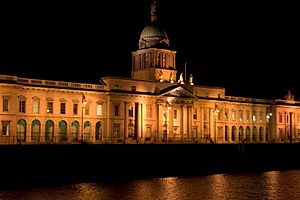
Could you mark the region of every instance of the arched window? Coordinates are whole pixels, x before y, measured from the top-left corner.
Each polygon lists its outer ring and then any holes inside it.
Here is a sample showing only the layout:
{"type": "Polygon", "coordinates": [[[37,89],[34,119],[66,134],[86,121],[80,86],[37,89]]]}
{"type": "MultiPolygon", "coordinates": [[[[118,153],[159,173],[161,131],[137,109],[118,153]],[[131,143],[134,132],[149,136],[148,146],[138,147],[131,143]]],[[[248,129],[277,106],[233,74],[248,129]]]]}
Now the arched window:
{"type": "Polygon", "coordinates": [[[17,126],[17,142],[25,142],[26,140],[26,121],[24,119],[20,119],[19,121],[18,119],[17,126]]]}
{"type": "Polygon", "coordinates": [[[232,141],[235,141],[236,139],[236,135],[235,137],[236,133],[236,127],[234,125],[232,128],[232,141]]]}
{"type": "Polygon", "coordinates": [[[67,139],[67,124],[66,122],[62,120],[62,121],[59,122],[59,137],[60,141],[66,141],[67,139]]]}
{"type": "Polygon", "coordinates": [[[40,140],[40,126],[41,128],[40,121],[38,120],[34,120],[32,123],[31,134],[31,138],[32,142],[39,142],[40,140]]]}
{"type": "Polygon", "coordinates": [[[241,125],[239,128],[239,139],[238,137],[239,141],[243,141],[244,137],[243,132],[243,128],[241,125]]]}
{"type": "Polygon", "coordinates": [[[255,142],[257,141],[257,130],[256,126],[254,126],[252,132],[252,141],[255,142]]]}
{"type": "Polygon", "coordinates": [[[101,140],[102,138],[102,126],[101,122],[97,122],[96,124],[96,128],[95,133],[96,140],[101,140]]]}
{"type": "Polygon", "coordinates": [[[90,138],[91,123],[88,121],[87,120],[84,124],[84,140],[89,140],[90,138]]]}
{"type": "Polygon", "coordinates": [[[259,132],[259,141],[262,142],[263,142],[263,127],[260,127],[259,132]]]}
{"type": "Polygon", "coordinates": [[[248,125],[246,128],[246,140],[249,141],[250,141],[250,128],[248,125]]]}
{"type": "Polygon", "coordinates": [[[78,140],[79,126],[79,122],[77,121],[73,121],[71,125],[71,134],[72,140],[78,140]]]}
{"type": "Polygon", "coordinates": [[[54,124],[52,120],[48,120],[47,122],[46,120],[45,131],[45,138],[46,142],[53,142],[54,132],[54,124]]]}
{"type": "Polygon", "coordinates": [[[228,141],[228,131],[229,127],[227,126],[225,126],[225,141],[228,141]]]}

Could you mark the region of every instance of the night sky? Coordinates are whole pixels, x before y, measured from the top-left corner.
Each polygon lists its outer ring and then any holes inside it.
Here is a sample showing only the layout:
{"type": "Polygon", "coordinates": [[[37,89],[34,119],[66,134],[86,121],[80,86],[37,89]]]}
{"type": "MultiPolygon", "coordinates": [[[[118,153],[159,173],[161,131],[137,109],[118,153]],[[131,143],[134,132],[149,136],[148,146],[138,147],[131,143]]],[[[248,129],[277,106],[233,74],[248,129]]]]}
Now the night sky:
{"type": "MultiPolygon", "coordinates": [[[[184,63],[187,62],[187,73],[193,73],[195,84],[225,87],[227,95],[275,99],[284,97],[289,89],[295,94],[296,99],[300,99],[300,88],[298,75],[296,71],[299,66],[298,54],[299,40],[298,21],[296,15],[296,6],[276,3],[224,2],[220,4],[216,2],[158,0],[158,19],[167,31],[172,49],[177,51],[177,68],[179,73],[184,71],[184,63]]],[[[1,13],[0,73],[18,75],[22,77],[96,83],[101,76],[119,76],[130,77],[131,65],[131,52],[137,50],[139,36],[144,26],[149,22],[150,0],[137,0],[123,1],[100,1],[94,4],[81,2],[68,4],[34,4],[14,5],[10,7],[2,7],[5,11],[1,13]]]]}

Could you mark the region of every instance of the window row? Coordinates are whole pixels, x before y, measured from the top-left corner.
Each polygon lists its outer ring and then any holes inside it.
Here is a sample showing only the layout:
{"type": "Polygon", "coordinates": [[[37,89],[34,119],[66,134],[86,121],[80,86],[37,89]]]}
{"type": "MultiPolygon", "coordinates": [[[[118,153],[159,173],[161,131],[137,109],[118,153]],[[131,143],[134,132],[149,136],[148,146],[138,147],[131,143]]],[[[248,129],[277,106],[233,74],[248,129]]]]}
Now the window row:
{"type": "MultiPolygon", "coordinates": [[[[60,139],[64,140],[70,139],[75,140],[79,139],[79,135],[81,135],[85,138],[94,138],[97,140],[101,139],[102,135],[102,124],[100,121],[96,123],[95,130],[95,135],[91,136],[91,121],[85,121],[82,128],[79,123],[79,122],[75,120],[71,123],[70,132],[71,133],[67,134],[68,127],[66,121],[62,120],[58,124],[58,135],[60,139]]],[[[27,123],[25,119],[21,119],[17,121],[17,127],[16,134],[17,140],[26,141],[27,137],[27,123]]],[[[41,124],[39,120],[33,120],[31,124],[31,136],[30,136],[32,141],[36,141],[41,139],[41,135],[42,129],[41,124]]],[[[45,141],[53,140],[54,136],[54,123],[51,119],[45,122],[44,132],[44,136],[45,141]]],[[[10,121],[2,121],[2,136],[10,136],[10,121]]]]}
{"type": "MultiPolygon", "coordinates": [[[[72,110],[71,112],[67,110],[67,102],[63,101],[61,101],[59,105],[59,113],[62,114],[68,114],[72,113],[74,115],[78,115],[80,111],[80,109],[82,114],[89,115],[91,105],[86,103],[86,101],[82,101],[84,102],[82,103],[73,102],[72,106],[72,110]]],[[[18,97],[18,112],[21,113],[26,113],[27,111],[27,105],[28,101],[24,97],[20,97],[19,99],[18,97]]],[[[40,114],[41,112],[41,104],[40,99],[36,98],[33,98],[32,103],[32,113],[36,114],[40,114]]],[[[9,112],[10,102],[10,98],[8,97],[3,97],[2,100],[2,111],[5,112],[9,112]]],[[[53,114],[54,112],[54,101],[52,100],[48,100],[46,104],[46,107],[45,112],[49,114],[53,114]]],[[[95,111],[96,109],[96,115],[101,116],[102,116],[103,106],[102,108],[102,103],[97,103],[96,106],[95,111]]]]}
{"type": "MultiPolygon", "coordinates": [[[[278,113],[278,123],[290,123],[293,118],[294,113],[290,112],[286,112],[284,113],[278,113]]],[[[298,124],[300,124],[300,116],[298,113],[296,116],[295,114],[295,119],[298,124]]]]}
{"type": "MultiPolygon", "coordinates": [[[[264,116],[263,111],[259,111],[258,114],[256,110],[252,111],[252,114],[250,111],[246,111],[244,116],[244,111],[242,110],[237,110],[239,111],[233,110],[232,109],[230,114],[228,109],[224,109],[224,113],[223,114],[223,110],[218,110],[220,109],[217,110],[213,110],[213,114],[214,120],[220,120],[225,119],[223,120],[228,121],[231,116],[231,118],[232,121],[237,121],[243,122],[245,119],[247,123],[248,122],[252,121],[253,122],[258,122],[262,123],[264,120],[264,116]]],[[[203,115],[204,121],[208,121],[209,119],[209,109],[204,109],[203,115]]],[[[194,110],[194,119],[197,119],[197,111],[194,110]]]]}

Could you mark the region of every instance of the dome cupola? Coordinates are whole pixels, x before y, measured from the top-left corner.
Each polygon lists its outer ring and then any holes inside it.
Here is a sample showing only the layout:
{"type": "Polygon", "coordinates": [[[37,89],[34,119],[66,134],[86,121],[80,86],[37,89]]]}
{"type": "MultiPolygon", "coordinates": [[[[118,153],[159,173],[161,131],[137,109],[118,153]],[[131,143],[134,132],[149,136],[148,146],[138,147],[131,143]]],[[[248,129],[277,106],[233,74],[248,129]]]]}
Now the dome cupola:
{"type": "Polygon", "coordinates": [[[141,33],[139,41],[139,49],[150,48],[152,47],[157,48],[168,48],[169,46],[169,40],[166,31],[159,25],[157,21],[156,6],[156,1],[154,0],[154,1],[151,6],[151,23],[145,26],[141,33]]]}

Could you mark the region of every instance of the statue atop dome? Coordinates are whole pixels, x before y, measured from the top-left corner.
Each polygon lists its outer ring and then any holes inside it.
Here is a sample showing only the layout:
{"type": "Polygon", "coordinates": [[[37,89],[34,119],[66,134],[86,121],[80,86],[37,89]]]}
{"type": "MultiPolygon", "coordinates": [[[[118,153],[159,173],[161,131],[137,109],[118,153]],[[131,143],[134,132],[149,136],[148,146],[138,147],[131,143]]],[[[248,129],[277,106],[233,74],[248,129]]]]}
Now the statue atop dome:
{"type": "Polygon", "coordinates": [[[152,4],[151,5],[151,22],[153,22],[157,21],[156,6],[156,0],[154,0],[152,4]]]}

